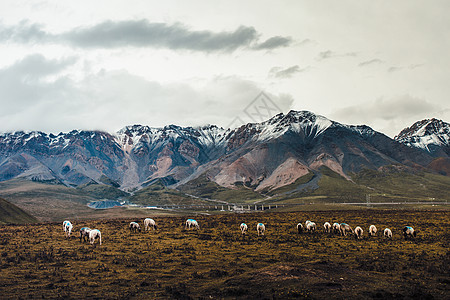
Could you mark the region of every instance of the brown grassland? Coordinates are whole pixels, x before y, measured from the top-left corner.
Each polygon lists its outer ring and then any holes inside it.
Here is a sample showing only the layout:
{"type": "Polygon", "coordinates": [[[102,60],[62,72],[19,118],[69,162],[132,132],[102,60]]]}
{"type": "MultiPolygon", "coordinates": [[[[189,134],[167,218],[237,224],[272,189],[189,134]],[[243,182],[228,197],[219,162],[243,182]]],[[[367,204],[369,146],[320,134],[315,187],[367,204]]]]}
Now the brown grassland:
{"type": "Polygon", "coordinates": [[[61,223],[47,223],[31,225],[0,225],[0,299],[41,299],[54,298],[77,299],[237,299],[289,299],[293,298],[326,299],[450,299],[450,220],[448,211],[360,210],[343,211],[299,212],[280,212],[189,216],[197,219],[201,227],[199,231],[183,229],[186,217],[154,217],[159,226],[157,231],[130,233],[128,227],[129,221],[138,221],[142,225],[142,219],[117,219],[74,222],[74,232],[70,240],[64,237],[61,223]],[[355,240],[352,236],[343,237],[324,233],[322,224],[326,222],[346,222],[353,227],[360,226],[365,230],[363,240],[355,240]],[[102,245],[80,242],[78,229],[85,226],[102,230],[102,245]],[[318,224],[318,231],[313,234],[296,234],[296,224],[310,219],[318,224]],[[416,239],[405,241],[401,235],[401,228],[408,223],[418,231],[416,239]],[[391,241],[382,238],[382,229],[390,227],[395,235],[391,241]],[[266,235],[257,237],[256,225],[259,221],[266,225],[266,235]],[[369,224],[375,224],[379,231],[377,237],[367,237],[369,224]],[[245,236],[241,235],[239,228],[241,221],[249,225],[249,233],[245,236]]]}

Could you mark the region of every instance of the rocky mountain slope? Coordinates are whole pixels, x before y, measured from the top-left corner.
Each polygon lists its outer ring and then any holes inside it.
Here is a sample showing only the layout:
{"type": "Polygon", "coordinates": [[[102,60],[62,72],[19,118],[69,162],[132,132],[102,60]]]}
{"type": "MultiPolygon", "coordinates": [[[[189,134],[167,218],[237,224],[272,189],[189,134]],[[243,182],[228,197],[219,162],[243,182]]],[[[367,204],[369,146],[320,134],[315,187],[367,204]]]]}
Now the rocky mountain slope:
{"type": "Polygon", "coordinates": [[[435,157],[448,157],[450,154],[450,124],[434,118],[432,119],[425,119],[417,122],[401,131],[394,139],[399,142],[411,147],[422,149],[428,152],[435,157]]]}
{"type": "MultiPolygon", "coordinates": [[[[320,174],[321,167],[326,167],[347,180],[351,180],[351,175],[366,169],[376,170],[384,166],[399,165],[406,168],[419,169],[429,166],[435,157],[447,153],[445,149],[429,152],[418,146],[417,137],[410,132],[432,132],[423,129],[434,122],[423,124],[402,132],[395,140],[366,126],[351,126],[338,123],[307,111],[292,111],[286,114],[279,114],[262,123],[250,123],[233,130],[213,126],[195,127],[183,127],[172,125],[159,128],[138,125],[128,126],[113,134],[97,131],[73,131],[56,135],[39,132],[15,132],[0,135],[0,181],[23,178],[36,181],[62,184],[77,187],[95,184],[106,185],[126,191],[136,191],[157,181],[169,186],[179,187],[195,179],[204,178],[222,187],[235,189],[238,185],[257,192],[266,192],[290,185],[307,174],[320,174]]],[[[438,131],[444,133],[438,140],[448,144],[448,127],[438,131]]],[[[427,150],[436,148],[427,143],[427,150]]]]}

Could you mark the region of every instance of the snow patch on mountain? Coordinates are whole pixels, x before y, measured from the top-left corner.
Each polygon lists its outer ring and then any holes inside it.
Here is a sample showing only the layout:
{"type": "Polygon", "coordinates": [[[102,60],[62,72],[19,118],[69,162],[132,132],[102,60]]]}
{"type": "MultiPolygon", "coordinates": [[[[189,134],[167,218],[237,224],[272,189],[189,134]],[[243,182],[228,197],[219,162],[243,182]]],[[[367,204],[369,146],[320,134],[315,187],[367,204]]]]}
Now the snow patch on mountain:
{"type": "Polygon", "coordinates": [[[259,133],[254,138],[259,141],[264,141],[277,138],[285,134],[290,131],[296,133],[302,133],[307,137],[314,139],[323,133],[328,128],[333,125],[334,122],[322,116],[306,111],[291,111],[285,115],[281,113],[266,121],[261,123],[252,124],[252,129],[259,133]]]}
{"type": "Polygon", "coordinates": [[[439,146],[450,147],[450,124],[437,119],[426,119],[415,123],[410,127],[406,128],[400,132],[398,136],[394,137],[394,139],[408,146],[422,149],[432,153],[432,146],[439,146]]]}

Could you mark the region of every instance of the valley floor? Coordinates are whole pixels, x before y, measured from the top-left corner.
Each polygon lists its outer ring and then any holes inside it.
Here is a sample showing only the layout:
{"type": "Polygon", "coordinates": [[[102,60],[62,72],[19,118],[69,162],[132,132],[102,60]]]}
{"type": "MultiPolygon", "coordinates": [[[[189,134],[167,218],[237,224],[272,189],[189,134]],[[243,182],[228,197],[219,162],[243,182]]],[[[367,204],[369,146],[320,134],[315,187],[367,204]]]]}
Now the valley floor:
{"type": "Polygon", "coordinates": [[[448,211],[360,210],[339,211],[270,213],[228,214],[209,216],[194,216],[202,228],[198,231],[184,229],[185,217],[154,217],[159,226],[157,231],[130,233],[128,227],[129,221],[143,221],[129,219],[87,220],[74,222],[74,235],[69,239],[64,237],[61,223],[47,223],[31,225],[0,225],[0,299],[30,298],[101,299],[286,299],[295,298],[320,299],[447,299],[450,294],[450,220],[448,211]],[[322,231],[322,223],[347,222],[353,227],[360,226],[365,230],[363,240],[327,234],[322,231]],[[80,243],[78,230],[85,226],[102,230],[102,246],[80,243]],[[319,231],[313,234],[296,234],[296,224],[307,220],[316,221],[319,231]],[[401,235],[401,228],[406,225],[413,226],[418,232],[417,239],[405,241],[401,235]],[[375,224],[380,232],[377,237],[368,238],[367,231],[370,224],[375,224]],[[393,240],[385,240],[380,233],[387,226],[394,232],[393,240]],[[257,237],[256,224],[260,222],[266,224],[266,235],[257,237]],[[249,233],[245,236],[241,235],[239,228],[241,221],[249,225],[249,233]]]}

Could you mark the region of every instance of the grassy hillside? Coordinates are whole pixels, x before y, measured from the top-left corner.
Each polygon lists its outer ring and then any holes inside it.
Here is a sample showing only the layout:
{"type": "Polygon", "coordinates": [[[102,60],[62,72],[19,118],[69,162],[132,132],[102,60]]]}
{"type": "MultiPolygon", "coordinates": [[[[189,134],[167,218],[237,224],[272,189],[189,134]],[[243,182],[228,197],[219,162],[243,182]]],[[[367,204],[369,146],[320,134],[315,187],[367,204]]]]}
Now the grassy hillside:
{"type": "Polygon", "coordinates": [[[0,198],[0,224],[14,224],[35,223],[38,221],[37,219],[18,207],[9,202],[4,199],[0,198]]]}
{"type": "Polygon", "coordinates": [[[205,201],[197,198],[190,197],[179,191],[165,187],[160,181],[156,181],[155,183],[136,192],[128,198],[131,203],[149,206],[158,205],[189,205],[193,204],[198,205],[205,203],[205,201]]]}
{"type": "MultiPolygon", "coordinates": [[[[365,170],[357,174],[352,174],[351,180],[347,180],[325,166],[320,169],[321,176],[318,182],[318,188],[313,190],[307,189],[297,192],[286,194],[280,194],[276,195],[266,202],[301,203],[331,203],[366,202],[368,195],[371,202],[386,202],[397,201],[405,202],[441,201],[450,200],[448,192],[450,189],[450,177],[424,172],[414,172],[400,171],[394,168],[387,168],[383,171],[365,170]]],[[[295,188],[295,184],[281,188],[282,191],[295,188]]]]}
{"type": "Polygon", "coordinates": [[[146,210],[118,208],[103,210],[96,210],[89,208],[86,204],[93,201],[104,198],[89,191],[91,195],[82,189],[71,188],[58,184],[49,184],[41,183],[25,180],[10,180],[8,181],[0,182],[0,195],[12,203],[25,210],[37,218],[41,221],[62,221],[66,219],[75,220],[99,218],[111,218],[141,216],[148,216],[150,212],[146,210]]]}
{"type": "Polygon", "coordinates": [[[90,197],[100,199],[108,199],[112,200],[124,198],[129,196],[129,194],[121,190],[114,186],[103,184],[99,184],[95,183],[93,184],[89,184],[78,187],[77,189],[80,193],[81,194],[85,194],[89,196],[90,197]]]}
{"type": "Polygon", "coordinates": [[[223,187],[213,182],[206,178],[207,177],[203,175],[179,187],[182,192],[206,198],[225,201],[230,202],[252,202],[256,200],[260,200],[264,198],[258,193],[242,185],[237,185],[235,189],[231,189],[223,187]]]}

